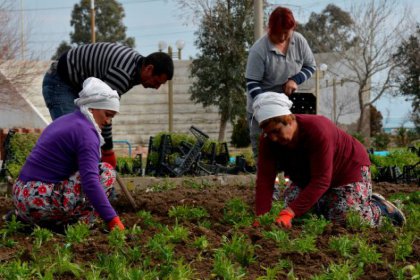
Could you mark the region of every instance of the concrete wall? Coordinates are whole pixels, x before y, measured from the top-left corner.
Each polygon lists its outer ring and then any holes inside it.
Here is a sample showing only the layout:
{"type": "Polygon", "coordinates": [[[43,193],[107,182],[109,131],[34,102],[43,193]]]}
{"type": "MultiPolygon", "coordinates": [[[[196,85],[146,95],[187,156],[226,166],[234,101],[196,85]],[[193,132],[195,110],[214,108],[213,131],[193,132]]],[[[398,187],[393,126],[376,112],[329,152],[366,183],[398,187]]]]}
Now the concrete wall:
{"type": "MultiPolygon", "coordinates": [[[[141,86],[135,87],[121,97],[121,111],[114,120],[113,130],[114,140],[126,140],[130,142],[133,147],[140,145],[147,146],[150,137],[161,131],[168,131],[168,85],[164,84],[159,90],[146,89],[141,86]]],[[[189,133],[190,126],[194,125],[209,135],[211,139],[217,139],[219,128],[219,116],[215,107],[204,108],[199,104],[195,104],[191,101],[188,93],[188,89],[191,82],[189,75],[189,66],[192,61],[186,60],[181,61],[175,60],[175,71],[173,81],[173,114],[173,128],[174,132],[189,133]]],[[[13,78],[10,82],[27,101],[28,106],[32,107],[34,111],[29,119],[33,119],[40,118],[40,122],[28,123],[17,114],[13,114],[13,122],[9,119],[4,118],[0,124],[0,128],[24,127],[43,128],[51,121],[48,110],[45,105],[42,95],[42,79],[51,62],[37,62],[34,67],[33,78],[30,84],[13,85],[13,78]]],[[[232,126],[228,123],[226,134],[226,141],[230,141],[232,130],[232,126]]],[[[8,67],[0,67],[0,71],[7,77],[8,67]]],[[[9,92],[0,92],[6,99],[9,92]]],[[[32,109],[24,109],[28,112],[32,109]]],[[[0,107],[2,113],[4,108],[0,107]]]]}

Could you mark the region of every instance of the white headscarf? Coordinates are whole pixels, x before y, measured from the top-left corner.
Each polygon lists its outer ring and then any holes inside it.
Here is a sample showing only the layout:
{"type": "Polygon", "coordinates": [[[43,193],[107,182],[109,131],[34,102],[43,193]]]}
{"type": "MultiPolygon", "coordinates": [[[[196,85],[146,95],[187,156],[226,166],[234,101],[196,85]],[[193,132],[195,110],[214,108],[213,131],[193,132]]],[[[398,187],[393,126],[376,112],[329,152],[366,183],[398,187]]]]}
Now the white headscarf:
{"type": "Polygon", "coordinates": [[[258,95],[254,101],[253,105],[254,115],[255,118],[258,122],[260,124],[265,120],[275,117],[280,116],[292,114],[290,110],[293,105],[292,101],[290,101],[287,95],[283,93],[271,92],[265,92],[258,95]]]}
{"type": "Polygon", "coordinates": [[[89,108],[96,109],[113,110],[111,111],[119,112],[120,103],[119,98],[117,91],[113,90],[105,83],[99,79],[94,77],[90,77],[83,82],[83,88],[79,94],[79,98],[75,99],[74,103],[79,107],[81,112],[91,121],[95,128],[98,134],[100,141],[100,146],[104,145],[104,140],[101,134],[101,130],[95,120],[91,112],[88,110],[89,108]]]}

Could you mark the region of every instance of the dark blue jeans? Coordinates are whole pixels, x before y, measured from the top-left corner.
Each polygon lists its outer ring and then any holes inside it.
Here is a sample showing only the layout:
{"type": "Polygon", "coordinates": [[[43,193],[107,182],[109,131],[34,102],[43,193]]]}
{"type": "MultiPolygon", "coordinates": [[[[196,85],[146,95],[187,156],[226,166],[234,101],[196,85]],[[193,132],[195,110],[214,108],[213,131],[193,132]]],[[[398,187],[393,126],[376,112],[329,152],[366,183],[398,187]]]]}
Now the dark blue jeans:
{"type": "Polygon", "coordinates": [[[74,101],[78,93],[78,92],[65,82],[58,74],[56,70],[56,65],[53,63],[48,71],[45,75],[43,81],[42,91],[43,95],[46,105],[49,110],[52,120],[54,120],[59,117],[66,114],[73,112],[76,108],[74,101]]]}

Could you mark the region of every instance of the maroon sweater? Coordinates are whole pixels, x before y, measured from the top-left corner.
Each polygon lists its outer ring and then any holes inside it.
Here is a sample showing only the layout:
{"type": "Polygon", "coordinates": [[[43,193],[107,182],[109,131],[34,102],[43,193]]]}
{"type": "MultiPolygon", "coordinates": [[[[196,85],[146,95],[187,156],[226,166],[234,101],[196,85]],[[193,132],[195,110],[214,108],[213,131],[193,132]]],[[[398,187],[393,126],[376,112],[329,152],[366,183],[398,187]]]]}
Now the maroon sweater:
{"type": "Polygon", "coordinates": [[[256,188],[256,214],[261,215],[269,211],[271,206],[274,181],[278,171],[282,171],[297,185],[303,189],[295,200],[288,205],[299,217],[311,208],[330,187],[338,187],[361,180],[361,167],[370,165],[369,155],[363,145],[350,135],[340,129],[328,119],[322,116],[312,115],[302,115],[296,114],[297,130],[297,147],[290,149],[272,142],[261,134],[259,142],[259,149],[256,188]]]}

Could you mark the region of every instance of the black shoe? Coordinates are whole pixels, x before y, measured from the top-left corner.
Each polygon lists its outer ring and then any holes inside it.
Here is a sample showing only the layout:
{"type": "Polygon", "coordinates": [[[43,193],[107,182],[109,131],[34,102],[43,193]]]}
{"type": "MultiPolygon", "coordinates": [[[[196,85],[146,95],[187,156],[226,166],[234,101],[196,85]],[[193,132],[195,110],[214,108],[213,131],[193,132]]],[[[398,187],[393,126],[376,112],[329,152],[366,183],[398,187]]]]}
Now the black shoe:
{"type": "Polygon", "coordinates": [[[374,193],[372,195],[372,201],[380,208],[382,216],[386,216],[387,217],[391,220],[394,225],[398,226],[402,226],[406,223],[406,219],[402,211],[399,209],[392,203],[387,200],[382,196],[380,194],[374,193]]]}

